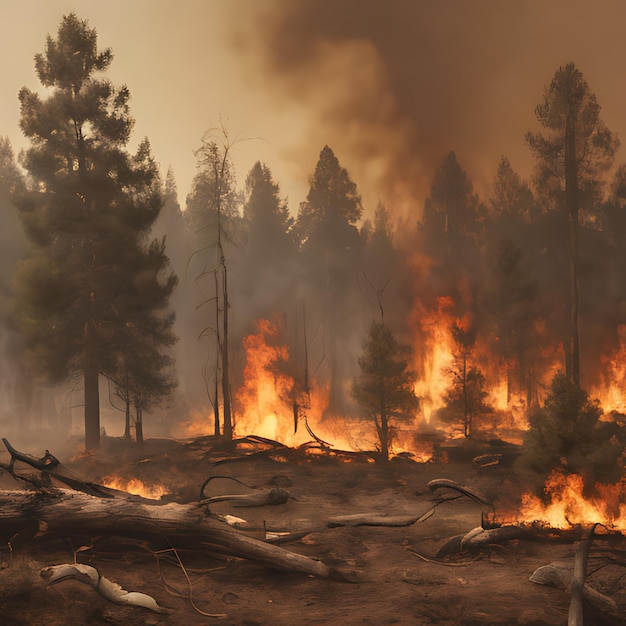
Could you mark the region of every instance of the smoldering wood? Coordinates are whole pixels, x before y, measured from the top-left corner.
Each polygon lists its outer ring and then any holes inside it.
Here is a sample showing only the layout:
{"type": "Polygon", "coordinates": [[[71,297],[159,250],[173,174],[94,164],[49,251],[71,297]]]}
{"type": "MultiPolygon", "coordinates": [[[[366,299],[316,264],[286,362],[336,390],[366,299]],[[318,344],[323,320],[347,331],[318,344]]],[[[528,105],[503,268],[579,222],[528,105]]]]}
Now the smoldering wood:
{"type": "Polygon", "coordinates": [[[121,495],[129,495],[122,492],[93,483],[80,480],[70,475],[58,459],[47,450],[42,458],[38,459],[28,454],[20,452],[11,445],[5,437],[1,439],[10,454],[11,458],[9,465],[0,464],[0,468],[8,472],[14,479],[24,481],[36,488],[46,488],[52,486],[52,478],[70,488],[98,497],[111,498],[121,495]],[[19,461],[39,471],[39,476],[23,476],[15,472],[15,464],[19,461]]]}
{"type": "Polygon", "coordinates": [[[342,574],[320,561],[272,545],[241,533],[222,522],[210,516],[205,508],[197,504],[151,504],[126,498],[105,499],[78,492],[60,489],[49,492],[9,490],[0,491],[0,534],[11,536],[26,526],[36,523],[40,534],[51,534],[63,537],[74,535],[146,537],[166,537],[175,547],[179,541],[185,545],[199,544],[217,552],[255,561],[271,568],[317,576],[345,580],[342,574]]]}
{"type": "MultiPolygon", "coordinates": [[[[486,528],[479,526],[466,533],[450,537],[439,549],[435,558],[441,558],[465,551],[479,550],[488,546],[503,545],[512,540],[533,541],[543,541],[565,543],[572,543],[582,540],[589,532],[588,528],[580,527],[573,527],[569,529],[559,529],[537,524],[520,525],[509,524],[486,528]]],[[[623,541],[623,535],[618,531],[609,531],[602,539],[608,542],[619,542],[623,541]]]]}

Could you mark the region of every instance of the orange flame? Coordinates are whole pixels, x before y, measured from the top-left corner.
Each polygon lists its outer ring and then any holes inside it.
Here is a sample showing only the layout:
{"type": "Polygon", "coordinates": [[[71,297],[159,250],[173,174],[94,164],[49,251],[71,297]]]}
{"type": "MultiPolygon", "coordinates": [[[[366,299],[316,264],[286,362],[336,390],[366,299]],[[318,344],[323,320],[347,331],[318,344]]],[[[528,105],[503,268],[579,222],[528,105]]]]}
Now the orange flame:
{"type": "Polygon", "coordinates": [[[420,306],[412,312],[412,317],[417,318],[420,332],[423,336],[423,345],[415,351],[415,356],[418,360],[416,367],[419,376],[414,388],[416,395],[421,399],[420,403],[424,419],[429,422],[434,411],[443,406],[443,398],[450,385],[450,377],[449,373],[454,361],[454,342],[451,331],[454,318],[451,312],[454,303],[451,297],[439,297],[438,301],[437,310],[430,313],[420,306]]]}
{"type": "Polygon", "coordinates": [[[175,436],[182,439],[200,437],[214,434],[214,426],[212,417],[207,417],[207,415],[201,411],[195,410],[191,410],[188,419],[178,425],[175,430],[175,436]]]}
{"type": "Polygon", "coordinates": [[[599,399],[603,410],[607,413],[614,411],[621,413],[626,413],[626,325],[620,325],[618,329],[619,346],[610,354],[601,356],[601,361],[604,371],[604,378],[602,382],[592,389],[591,395],[599,399]]]}
{"type": "Polygon", "coordinates": [[[294,425],[293,406],[289,407],[290,399],[293,404],[294,379],[284,371],[290,356],[286,346],[280,345],[277,327],[267,320],[258,320],[258,332],[243,339],[247,360],[244,371],[244,383],[237,393],[236,398],[239,409],[235,427],[237,434],[242,435],[252,433],[290,445],[294,443],[293,431],[294,425]]]}
{"type": "Polygon", "coordinates": [[[156,484],[148,485],[136,478],[125,479],[118,477],[104,477],[102,483],[105,487],[144,497],[144,498],[157,500],[168,493],[167,489],[162,485],[156,484]]]}
{"type": "Polygon", "coordinates": [[[600,523],[612,529],[626,530],[626,504],[619,501],[623,488],[622,484],[610,485],[595,485],[595,491],[598,495],[594,497],[584,497],[584,481],[581,475],[573,474],[567,475],[554,471],[546,483],[545,490],[551,501],[546,505],[538,498],[529,494],[523,496],[517,521],[532,522],[542,522],[551,527],[563,529],[576,525],[588,525],[600,523]]]}

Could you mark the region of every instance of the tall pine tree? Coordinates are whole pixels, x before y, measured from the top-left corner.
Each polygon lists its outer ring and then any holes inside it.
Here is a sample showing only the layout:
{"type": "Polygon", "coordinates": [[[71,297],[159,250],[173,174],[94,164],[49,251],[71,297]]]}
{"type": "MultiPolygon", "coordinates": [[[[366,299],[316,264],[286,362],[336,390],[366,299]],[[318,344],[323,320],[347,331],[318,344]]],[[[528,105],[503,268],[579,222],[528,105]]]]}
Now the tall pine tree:
{"type": "MultiPolygon", "coordinates": [[[[142,299],[145,291],[135,287],[146,279],[145,265],[151,254],[146,237],[163,204],[158,174],[146,139],[133,156],[126,148],[134,122],[129,112],[129,90],[124,86],[118,89],[100,75],[114,59],[110,49],[98,50],[96,30],[72,13],[62,19],[56,39],[48,36],[44,53],[35,55],[35,70],[46,92],[43,96],[24,87],[20,92],[21,129],[31,143],[22,161],[30,176],[30,189],[21,200],[21,213],[26,232],[36,248],[36,254],[21,266],[18,306],[24,336],[43,371],[58,381],[77,371],[83,374],[85,401],[85,448],[96,449],[100,444],[99,374],[117,372],[127,324],[132,324],[139,309],[144,319],[159,299],[142,299]]],[[[163,255],[150,279],[155,290],[171,291],[177,279],[163,276],[168,259],[163,255]]],[[[163,335],[161,346],[169,340],[163,335]]]]}

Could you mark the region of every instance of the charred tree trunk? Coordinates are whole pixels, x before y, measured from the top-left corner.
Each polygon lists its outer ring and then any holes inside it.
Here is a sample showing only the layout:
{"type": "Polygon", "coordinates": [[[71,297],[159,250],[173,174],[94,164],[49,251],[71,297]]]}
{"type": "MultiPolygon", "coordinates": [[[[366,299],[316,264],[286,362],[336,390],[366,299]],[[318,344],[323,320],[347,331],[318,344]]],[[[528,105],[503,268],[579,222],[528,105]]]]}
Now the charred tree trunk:
{"type": "Polygon", "coordinates": [[[143,415],[142,408],[139,404],[136,407],[136,421],[135,425],[136,429],[136,440],[138,445],[142,445],[144,441],[143,432],[143,415]]]}
{"type": "Polygon", "coordinates": [[[579,297],[578,274],[578,221],[579,217],[578,196],[578,170],[576,148],[575,113],[570,103],[566,121],[565,152],[565,186],[566,208],[569,225],[570,294],[571,298],[570,321],[570,338],[566,368],[568,377],[578,386],[580,386],[580,356],[579,333],[579,297]]]}
{"type": "Polygon", "coordinates": [[[125,441],[131,441],[131,429],[130,406],[130,397],[129,382],[128,371],[126,374],[125,399],[125,429],[123,437],[125,441]]]}
{"type": "Polygon", "coordinates": [[[84,408],[85,428],[85,446],[87,450],[94,450],[100,448],[100,425],[99,402],[99,373],[97,367],[90,364],[85,366],[83,373],[84,377],[84,398],[85,404],[84,408]]]}
{"type": "Polygon", "coordinates": [[[227,269],[224,255],[222,251],[221,258],[221,262],[223,274],[223,335],[222,376],[223,418],[223,434],[225,439],[229,441],[233,439],[233,428],[231,410],[231,399],[229,379],[229,357],[228,334],[229,330],[228,323],[229,308],[227,274],[227,269]]]}
{"type": "Polygon", "coordinates": [[[390,428],[388,416],[383,402],[380,413],[379,420],[376,420],[376,424],[380,445],[381,446],[380,453],[382,461],[386,463],[389,461],[390,435],[390,428]]]}

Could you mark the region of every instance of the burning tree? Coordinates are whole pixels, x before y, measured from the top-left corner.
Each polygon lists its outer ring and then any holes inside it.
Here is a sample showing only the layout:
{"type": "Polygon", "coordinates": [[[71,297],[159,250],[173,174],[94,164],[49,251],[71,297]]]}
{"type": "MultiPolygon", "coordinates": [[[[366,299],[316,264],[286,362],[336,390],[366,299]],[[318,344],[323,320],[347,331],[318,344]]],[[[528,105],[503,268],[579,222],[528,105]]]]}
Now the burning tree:
{"type": "Polygon", "coordinates": [[[361,374],[353,381],[352,394],[364,413],[364,417],[374,422],[380,444],[381,459],[388,461],[394,433],[394,422],[398,420],[411,421],[418,406],[418,399],[414,393],[415,373],[408,369],[408,362],[403,357],[409,350],[407,346],[400,345],[391,332],[382,322],[372,322],[363,346],[363,354],[359,360],[361,374]]]}
{"type": "Polygon", "coordinates": [[[142,141],[135,156],[126,151],[134,121],[129,115],[129,90],[124,86],[118,89],[97,75],[108,68],[113,58],[111,49],[97,50],[97,32],[73,13],[62,18],[57,38],[48,37],[45,52],[35,56],[36,72],[43,86],[53,91],[46,99],[24,87],[20,93],[22,131],[32,142],[22,161],[31,176],[30,188],[19,201],[23,223],[36,253],[21,266],[18,300],[21,330],[41,369],[53,378],[62,380],[75,371],[83,373],[85,402],[85,446],[91,450],[100,444],[99,375],[114,372],[120,363],[120,353],[146,341],[146,327],[136,324],[132,343],[127,343],[126,326],[152,315],[155,299],[143,299],[150,290],[163,291],[164,305],[177,280],[172,276],[160,283],[168,261],[162,250],[156,258],[145,244],[150,229],[161,209],[162,201],[158,172],[147,141],[142,141]]]}
{"type": "Polygon", "coordinates": [[[445,421],[454,422],[461,421],[463,425],[463,431],[466,438],[472,436],[475,426],[475,421],[478,416],[491,410],[486,400],[488,394],[485,390],[485,378],[481,371],[475,366],[470,364],[471,355],[476,339],[476,332],[473,326],[466,326],[455,321],[452,328],[452,334],[456,347],[455,364],[451,370],[452,384],[444,398],[446,407],[440,412],[440,417],[445,421]]]}

